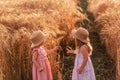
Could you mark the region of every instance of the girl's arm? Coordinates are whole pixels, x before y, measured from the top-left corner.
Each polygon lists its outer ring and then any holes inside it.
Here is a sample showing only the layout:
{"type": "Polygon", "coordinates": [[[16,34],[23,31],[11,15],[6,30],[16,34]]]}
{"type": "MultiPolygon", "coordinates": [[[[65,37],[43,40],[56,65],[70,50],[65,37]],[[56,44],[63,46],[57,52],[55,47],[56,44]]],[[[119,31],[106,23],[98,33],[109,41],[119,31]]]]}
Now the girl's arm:
{"type": "Polygon", "coordinates": [[[36,60],[37,60],[38,53],[36,52],[34,52],[32,58],[32,60],[35,65],[39,70],[40,71],[44,70],[43,69],[38,63],[36,60]]]}
{"type": "Polygon", "coordinates": [[[46,50],[48,55],[55,52],[59,49],[60,46],[56,46],[52,49],[48,50],[46,50]]]}
{"type": "Polygon", "coordinates": [[[71,47],[67,46],[66,49],[68,54],[76,54],[76,50],[73,50],[71,47]]]}
{"type": "Polygon", "coordinates": [[[75,50],[66,49],[68,54],[76,54],[75,50]]]}
{"type": "Polygon", "coordinates": [[[78,70],[79,75],[83,70],[86,65],[86,64],[88,60],[88,55],[89,57],[87,47],[85,44],[84,46],[82,46],[80,50],[81,50],[82,56],[83,54],[84,59],[82,63],[82,64],[78,70]]]}

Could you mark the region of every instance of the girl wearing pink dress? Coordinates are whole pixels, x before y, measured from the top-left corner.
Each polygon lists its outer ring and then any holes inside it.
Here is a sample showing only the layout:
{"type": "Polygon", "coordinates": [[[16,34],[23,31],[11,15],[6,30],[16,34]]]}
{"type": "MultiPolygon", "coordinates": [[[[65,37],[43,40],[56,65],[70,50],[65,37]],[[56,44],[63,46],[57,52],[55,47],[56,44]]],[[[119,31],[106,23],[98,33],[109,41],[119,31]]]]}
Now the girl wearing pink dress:
{"type": "Polygon", "coordinates": [[[67,48],[67,53],[72,53],[76,54],[75,63],[74,62],[74,67],[72,75],[72,80],[96,80],[94,71],[93,66],[91,61],[90,56],[92,53],[92,47],[89,40],[89,33],[86,29],[82,28],[77,28],[79,29],[75,30],[72,32],[74,37],[75,37],[76,50],[71,50],[67,48]]]}
{"type": "Polygon", "coordinates": [[[44,45],[44,41],[47,37],[47,35],[43,33],[43,32],[39,30],[40,31],[35,31],[30,38],[30,39],[32,43],[31,48],[33,49],[32,54],[32,59],[33,63],[32,70],[32,77],[33,79],[31,80],[53,80],[52,75],[51,69],[49,61],[47,57],[47,55],[53,53],[55,51],[57,51],[58,47],[57,45],[55,48],[54,48],[50,50],[45,50],[44,45]]]}

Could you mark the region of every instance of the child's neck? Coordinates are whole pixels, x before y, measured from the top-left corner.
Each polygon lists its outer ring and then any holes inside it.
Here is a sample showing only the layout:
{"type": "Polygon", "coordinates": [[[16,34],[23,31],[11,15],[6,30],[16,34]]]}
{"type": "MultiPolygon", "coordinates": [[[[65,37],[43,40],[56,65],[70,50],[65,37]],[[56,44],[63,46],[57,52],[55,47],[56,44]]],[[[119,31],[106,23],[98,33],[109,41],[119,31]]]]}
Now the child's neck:
{"type": "Polygon", "coordinates": [[[38,45],[40,46],[33,47],[36,48],[45,47],[42,45],[38,45]]]}
{"type": "Polygon", "coordinates": [[[76,46],[76,49],[80,49],[81,46],[76,46]]]}
{"type": "Polygon", "coordinates": [[[44,47],[44,45],[40,45],[39,48],[42,47],[44,47]]]}

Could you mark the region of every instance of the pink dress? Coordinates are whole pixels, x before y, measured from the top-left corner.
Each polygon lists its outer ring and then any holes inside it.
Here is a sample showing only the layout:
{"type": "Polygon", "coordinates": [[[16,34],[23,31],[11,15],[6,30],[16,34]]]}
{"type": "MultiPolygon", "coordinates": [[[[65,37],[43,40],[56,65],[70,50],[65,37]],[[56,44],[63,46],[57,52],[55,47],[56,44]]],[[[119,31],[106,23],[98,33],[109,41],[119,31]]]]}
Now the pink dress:
{"type": "Polygon", "coordinates": [[[83,70],[81,74],[79,74],[77,73],[77,69],[81,66],[84,58],[81,52],[80,52],[76,54],[75,62],[73,71],[72,76],[72,80],[96,80],[94,71],[92,63],[90,57],[88,57],[88,60],[86,65],[83,70]]]}
{"type": "Polygon", "coordinates": [[[44,48],[42,47],[38,48],[34,48],[33,51],[33,55],[34,53],[34,52],[38,52],[37,62],[40,63],[38,64],[44,68],[42,72],[39,72],[37,69],[37,68],[33,62],[32,72],[32,76],[33,80],[52,80],[52,76],[51,69],[49,61],[47,57],[47,54],[44,48]]]}

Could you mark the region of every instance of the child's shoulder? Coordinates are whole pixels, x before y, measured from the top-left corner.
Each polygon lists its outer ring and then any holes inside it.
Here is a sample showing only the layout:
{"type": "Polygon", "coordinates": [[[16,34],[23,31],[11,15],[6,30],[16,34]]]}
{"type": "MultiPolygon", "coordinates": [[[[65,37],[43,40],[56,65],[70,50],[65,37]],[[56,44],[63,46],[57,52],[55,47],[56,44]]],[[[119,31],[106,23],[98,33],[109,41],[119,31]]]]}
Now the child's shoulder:
{"type": "Polygon", "coordinates": [[[87,45],[83,45],[80,47],[80,51],[83,51],[81,52],[86,51],[87,51],[87,45]]]}
{"type": "Polygon", "coordinates": [[[79,48],[83,49],[87,48],[87,45],[83,45],[79,48]]]}
{"type": "Polygon", "coordinates": [[[33,48],[32,53],[37,53],[38,52],[38,48],[33,48]]]}

